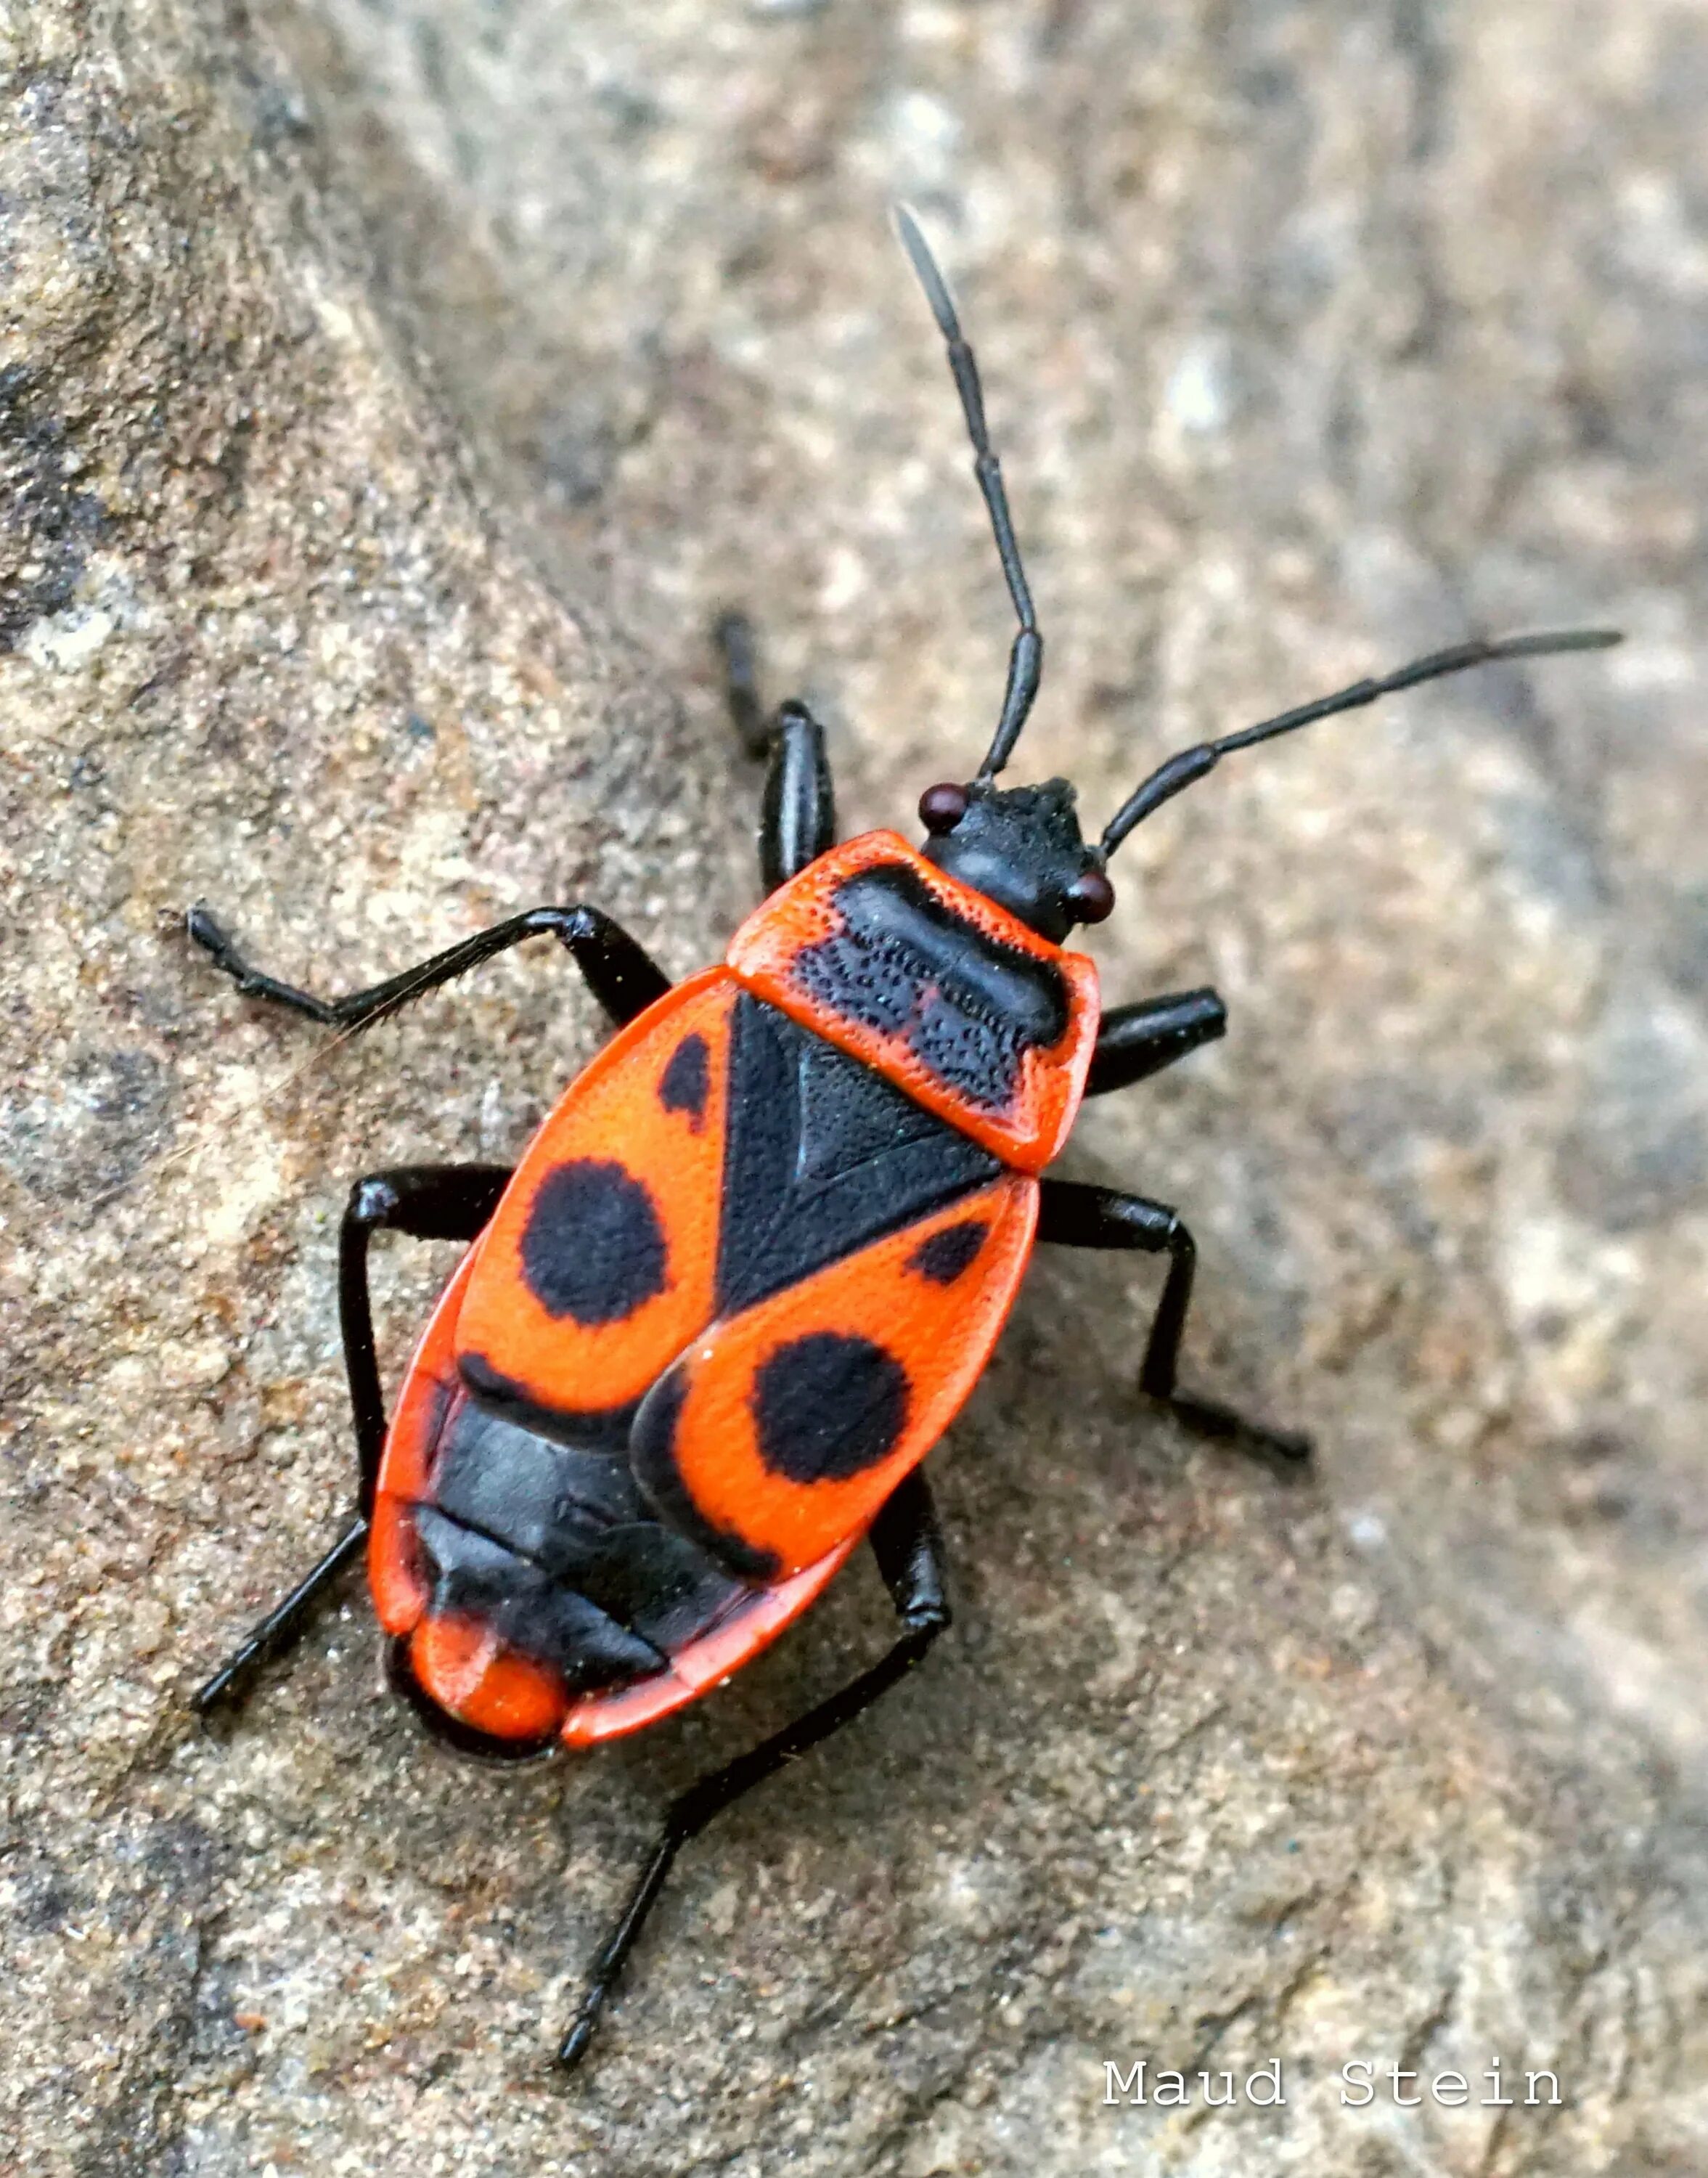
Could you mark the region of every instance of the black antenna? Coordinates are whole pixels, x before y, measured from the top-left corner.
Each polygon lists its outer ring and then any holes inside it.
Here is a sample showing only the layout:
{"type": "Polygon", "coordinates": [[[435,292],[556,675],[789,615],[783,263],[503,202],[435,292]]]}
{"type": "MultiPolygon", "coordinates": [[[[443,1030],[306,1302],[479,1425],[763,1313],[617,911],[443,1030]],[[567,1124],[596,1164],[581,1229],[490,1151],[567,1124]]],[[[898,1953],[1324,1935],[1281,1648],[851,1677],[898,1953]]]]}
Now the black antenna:
{"type": "Polygon", "coordinates": [[[1125,803],[1103,833],[1100,848],[1106,857],[1113,854],[1137,824],[1184,788],[1210,772],[1225,753],[1281,736],[1328,716],[1367,705],[1388,694],[1489,662],[1567,652],[1607,648],[1623,640],[1620,632],[1605,629],[1574,629],[1470,641],[1422,657],[1382,678],[1362,680],[1336,693],[1292,709],[1233,734],[1178,752],[1151,774],[1125,803]]]}
{"type": "Polygon", "coordinates": [[[898,202],[892,209],[896,231],[922,285],[948,352],[948,358],[976,456],[975,473],[986,504],[1001,563],[1021,628],[1011,648],[1003,709],[995,735],[977,775],[980,780],[992,779],[1005,768],[1032,707],[1041,679],[1043,643],[1015,538],[999,461],[989,442],[979,377],[973,351],[963,336],[948,285],[910,208],[898,202]]]}

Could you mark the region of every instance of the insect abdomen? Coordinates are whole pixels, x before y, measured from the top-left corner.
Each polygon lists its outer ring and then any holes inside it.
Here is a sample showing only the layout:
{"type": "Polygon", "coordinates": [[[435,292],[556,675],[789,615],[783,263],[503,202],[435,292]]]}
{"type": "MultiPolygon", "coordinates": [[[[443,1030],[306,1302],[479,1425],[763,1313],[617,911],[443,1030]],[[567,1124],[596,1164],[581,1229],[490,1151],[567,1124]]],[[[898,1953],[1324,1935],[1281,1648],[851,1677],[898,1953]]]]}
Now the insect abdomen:
{"type": "Polygon", "coordinates": [[[465,1389],[452,1395],[426,1461],[426,1489],[399,1511],[394,1545],[408,1556],[422,1603],[408,1635],[408,1663],[418,1686],[460,1725],[502,1741],[551,1737],[579,1698],[632,1685],[667,1671],[671,1655],[709,1631],[747,1592],[687,1540],[664,1527],[645,1502],[622,1456],[557,1442],[490,1409],[465,1389]]]}

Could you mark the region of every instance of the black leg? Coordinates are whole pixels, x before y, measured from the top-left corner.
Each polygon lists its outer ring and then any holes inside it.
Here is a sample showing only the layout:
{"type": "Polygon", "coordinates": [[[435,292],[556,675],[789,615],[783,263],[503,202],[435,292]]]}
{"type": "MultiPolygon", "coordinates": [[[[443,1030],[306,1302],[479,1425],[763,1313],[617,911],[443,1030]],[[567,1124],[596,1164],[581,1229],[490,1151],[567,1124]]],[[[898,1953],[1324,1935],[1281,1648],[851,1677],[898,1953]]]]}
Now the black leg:
{"type": "Polygon", "coordinates": [[[804,704],[794,700],[782,703],[769,728],[763,721],[752,627],[744,616],[731,611],[721,616],[713,631],[724,662],[726,696],[732,722],[749,755],[769,757],[762,804],[760,857],[763,882],[769,893],[804,868],[835,843],[836,827],[833,781],[822,727],[804,704]]]}
{"type": "Polygon", "coordinates": [[[1102,1018],[1085,1093],[1088,1097],[1125,1087],[1151,1076],[1203,1044],[1220,1038],[1226,1031],[1226,1010],[1217,992],[1207,987],[1106,1010],[1102,1018]]]}
{"type": "Polygon", "coordinates": [[[358,1510],[343,1535],[306,1577],[252,1631],[225,1664],[193,1697],[192,1706],[202,1716],[246,1695],[260,1668],[287,1650],[301,1638],[323,1593],[360,1553],[368,1532],[386,1426],[377,1366],[367,1271],[368,1245],[373,1231],[386,1226],[419,1238],[473,1241],[489,1220],[510,1175],[508,1168],[477,1165],[397,1168],[359,1179],[353,1190],[340,1234],[340,1316],[357,1442],[359,1472],[358,1510]]]}
{"type": "Polygon", "coordinates": [[[769,751],[771,737],[759,691],[754,636],[752,624],[744,614],[731,610],[720,616],[711,631],[722,663],[725,698],[731,722],[747,754],[757,761],[769,751]]]}
{"type": "Polygon", "coordinates": [[[509,1167],[473,1164],[393,1168],[361,1179],[353,1185],[341,1228],[339,1272],[340,1323],[351,1396],[359,1458],[359,1510],[364,1520],[371,1513],[386,1426],[377,1365],[368,1275],[368,1251],[373,1232],[389,1228],[416,1239],[472,1242],[487,1224],[512,1174],[509,1167]]]}
{"type": "Polygon", "coordinates": [[[1087,1248],[1129,1250],[1169,1255],[1169,1268],[1140,1371],[1141,1390],[1165,1402],[1188,1425],[1213,1438],[1244,1440],[1270,1456],[1295,1465],[1310,1458],[1309,1440],[1298,1433],[1273,1430],[1250,1421],[1224,1405],[1182,1393],[1176,1388],[1179,1352],[1192,1289],[1197,1251],[1190,1232],[1174,1208],[1142,1197],[1096,1185],[1046,1179],[1042,1182],[1038,1241],[1087,1248]]]}
{"type": "Polygon", "coordinates": [[[632,1018],[670,988],[668,980],[638,943],[602,912],[588,906],[542,906],[506,919],[378,985],[331,1001],[281,982],[249,966],[207,906],[197,902],[185,917],[188,933],[237,984],[242,994],[282,1004],[326,1025],[350,1031],[361,1030],[509,948],[538,934],[555,934],[572,955],[595,999],[619,1026],[632,1018]]]}
{"type": "Polygon", "coordinates": [[[769,892],[802,870],[835,844],[836,831],[834,787],[821,725],[802,703],[787,701],[779,709],[762,803],[760,856],[762,879],[769,892]]]}
{"type": "Polygon", "coordinates": [[[917,1663],[950,1622],[942,1546],[928,1485],[917,1470],[897,1488],[872,1526],[871,1545],[905,1630],[885,1656],[845,1688],[743,1755],[699,1780],[669,1805],[660,1836],[621,1913],[594,1962],[580,2008],[558,2051],[559,2064],[568,2070],[583,2057],[613,1985],[643,1928],[679,1850],[736,1799],[860,1715],[917,1663]]]}

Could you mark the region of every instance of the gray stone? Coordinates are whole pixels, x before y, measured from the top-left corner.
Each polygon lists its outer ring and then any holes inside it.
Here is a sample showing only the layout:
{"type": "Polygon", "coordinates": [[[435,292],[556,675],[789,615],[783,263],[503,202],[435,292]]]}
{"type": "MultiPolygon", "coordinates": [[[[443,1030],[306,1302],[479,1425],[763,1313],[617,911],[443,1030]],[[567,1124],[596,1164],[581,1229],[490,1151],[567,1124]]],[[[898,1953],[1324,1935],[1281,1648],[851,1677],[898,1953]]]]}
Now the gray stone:
{"type": "MultiPolygon", "coordinates": [[[[212,0],[0,0],[0,755],[6,957],[0,1129],[5,1908],[0,2062],[9,2169],[46,2174],[1231,2171],[1683,2174],[1708,2157],[1702,1491],[1707,742],[1700,730],[1708,27],[1663,0],[1202,9],[1180,0],[624,8],[601,0],[310,0],[249,16],[212,0]],[[355,1041],[246,1006],[184,944],[182,908],[205,895],[276,973],[348,988],[536,900],[596,899],[682,973],[711,958],[751,898],[755,780],[723,726],[704,630],[729,602],[759,616],[774,693],[804,688],[831,720],[846,829],[905,821],[922,786],[970,770],[995,714],[1010,622],[938,346],[883,217],[902,192],[936,234],[971,326],[1051,651],[1021,775],[1070,769],[1099,814],[1160,754],[1479,627],[1596,617],[1629,630],[1623,652],[1470,676],[1233,762],[1147,827],[1115,864],[1122,904],[1091,943],[1114,998],[1215,980],[1230,1003],[1229,1042],[1087,1117],[1069,1166],[1177,1201],[1203,1251],[1191,1378],[1317,1434],[1320,1473],[1302,1486],[1191,1442],[1132,1395],[1152,1270],[1041,1260],[993,1371],[936,1462],[960,1615],[929,1664],[843,1743],[780,1778],[687,1854],[585,2073],[563,2091],[545,2060],[664,1796],[875,1655],[889,1629],[869,1567],[699,1714],[590,1759],[495,1778],[435,1756],[379,1690],[370,1616],[353,1591],[227,1732],[192,1728],[186,1693],[334,1532],[350,1486],[332,1265],[348,1181],[391,1161],[510,1155],[598,1041],[593,1010],[551,947],[518,953],[355,1041]],[[1104,2107],[1105,2060],[1192,2071],[1284,2064],[1284,2110],[1104,2107]],[[1354,2057],[1470,2080],[1471,2106],[1340,2108],[1333,2074],[1354,2057]],[[1492,2057],[1560,2076],[1560,2109],[1480,2104],[1492,2057]]],[[[396,1376],[449,1251],[380,1250],[386,1368],[396,1376]]]]}

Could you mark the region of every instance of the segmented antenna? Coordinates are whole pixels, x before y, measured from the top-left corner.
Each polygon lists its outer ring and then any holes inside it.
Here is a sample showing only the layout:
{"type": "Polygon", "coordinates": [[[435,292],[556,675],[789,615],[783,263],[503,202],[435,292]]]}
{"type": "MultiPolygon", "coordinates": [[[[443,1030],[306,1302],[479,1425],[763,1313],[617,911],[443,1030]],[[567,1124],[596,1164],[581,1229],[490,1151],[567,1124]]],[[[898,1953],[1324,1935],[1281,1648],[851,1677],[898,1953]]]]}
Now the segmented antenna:
{"type": "Polygon", "coordinates": [[[896,232],[919,280],[947,348],[948,358],[975,455],[975,473],[985,501],[1001,563],[1020,627],[1011,648],[1005,692],[999,725],[977,777],[993,779],[1006,764],[1032,707],[1041,679],[1043,643],[1013,527],[999,463],[989,440],[976,358],[962,333],[950,289],[911,209],[898,202],[892,209],[896,232]]]}
{"type": "Polygon", "coordinates": [[[1149,775],[1123,805],[1104,832],[1100,845],[1106,858],[1115,851],[1137,824],[1189,785],[1207,774],[1227,752],[1279,736],[1329,716],[1368,705],[1386,695],[1492,661],[1609,648],[1623,640],[1619,631],[1588,628],[1517,634],[1500,638],[1472,640],[1422,657],[1381,678],[1361,680],[1336,693],[1294,709],[1230,735],[1177,752],[1149,775]]]}

